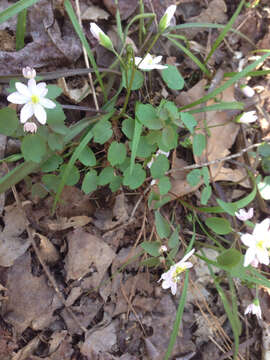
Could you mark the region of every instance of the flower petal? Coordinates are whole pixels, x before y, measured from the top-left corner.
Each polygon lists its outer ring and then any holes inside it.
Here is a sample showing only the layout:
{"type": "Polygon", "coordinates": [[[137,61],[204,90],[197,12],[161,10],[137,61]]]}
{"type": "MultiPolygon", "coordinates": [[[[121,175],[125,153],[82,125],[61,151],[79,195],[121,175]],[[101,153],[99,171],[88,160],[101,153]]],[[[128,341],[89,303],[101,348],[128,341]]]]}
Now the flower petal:
{"type": "Polygon", "coordinates": [[[50,99],[44,98],[40,98],[40,104],[44,107],[50,109],[52,109],[56,107],[56,104],[52,101],[50,99]]]}
{"type": "Polygon", "coordinates": [[[24,124],[28,119],[32,117],[34,113],[33,108],[31,103],[26,103],[22,108],[20,114],[20,122],[24,124]]]}
{"type": "Polygon", "coordinates": [[[33,106],[34,110],[34,114],[38,121],[43,125],[46,123],[47,117],[46,111],[44,109],[40,104],[36,104],[34,105],[33,106]]]}
{"type": "Polygon", "coordinates": [[[29,97],[27,97],[24,95],[18,92],[13,92],[15,93],[10,94],[7,98],[8,101],[15,104],[24,104],[28,102],[29,101],[29,97]]]}
{"type": "Polygon", "coordinates": [[[269,265],[269,257],[268,252],[266,249],[264,250],[257,251],[256,255],[259,262],[266,265],[269,265]]]}
{"type": "Polygon", "coordinates": [[[246,252],[244,260],[244,267],[245,267],[249,266],[254,259],[256,255],[255,254],[254,249],[250,248],[246,251],[246,252]]]}
{"type": "Polygon", "coordinates": [[[153,58],[153,63],[156,64],[160,63],[162,59],[162,56],[157,56],[153,58]]]}
{"type": "Polygon", "coordinates": [[[261,237],[263,232],[264,233],[265,233],[269,231],[270,221],[270,219],[269,218],[265,218],[261,223],[257,223],[253,231],[253,235],[257,237],[261,237]]]}
{"type": "Polygon", "coordinates": [[[31,94],[28,88],[25,84],[18,82],[16,82],[15,85],[16,88],[19,93],[23,95],[29,99],[31,98],[31,94]]]}
{"type": "Polygon", "coordinates": [[[141,62],[142,58],[140,57],[135,57],[135,64],[136,66],[141,62]]]}
{"type": "Polygon", "coordinates": [[[246,233],[248,234],[242,234],[241,236],[241,240],[244,244],[245,245],[249,247],[254,247],[255,245],[255,239],[253,235],[246,233]]]}
{"type": "Polygon", "coordinates": [[[180,262],[181,264],[186,261],[186,260],[192,256],[195,251],[195,249],[192,249],[191,251],[186,254],[180,262]]]}
{"type": "Polygon", "coordinates": [[[177,289],[177,283],[173,282],[171,286],[171,291],[173,295],[176,295],[177,289]]]}
{"type": "Polygon", "coordinates": [[[32,78],[28,80],[28,88],[31,94],[32,95],[37,93],[37,90],[36,81],[32,78]]]}
{"type": "Polygon", "coordinates": [[[44,97],[46,96],[48,92],[48,88],[46,87],[46,83],[42,82],[43,83],[38,83],[36,87],[36,92],[40,97],[44,97]]]}

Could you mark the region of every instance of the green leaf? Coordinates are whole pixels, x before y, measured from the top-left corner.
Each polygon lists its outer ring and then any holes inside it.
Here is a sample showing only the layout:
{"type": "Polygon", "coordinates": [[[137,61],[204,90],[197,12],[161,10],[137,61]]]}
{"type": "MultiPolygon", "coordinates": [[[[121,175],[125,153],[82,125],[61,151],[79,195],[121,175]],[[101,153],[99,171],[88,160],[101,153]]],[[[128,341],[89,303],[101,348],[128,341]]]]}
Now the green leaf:
{"type": "Polygon", "coordinates": [[[145,266],[152,267],[156,266],[160,264],[160,261],[158,257],[153,257],[146,259],[141,262],[141,265],[145,266]]]}
{"type": "Polygon", "coordinates": [[[170,237],[169,242],[168,240],[168,245],[170,249],[176,248],[178,247],[180,243],[179,238],[179,230],[180,229],[176,228],[170,237]]]}
{"type": "Polygon", "coordinates": [[[259,155],[261,155],[263,157],[270,157],[270,144],[266,143],[263,144],[258,147],[258,151],[259,155]]]}
{"type": "Polygon", "coordinates": [[[44,186],[40,183],[37,183],[33,185],[31,189],[31,193],[32,197],[36,197],[41,199],[45,197],[48,193],[48,192],[44,186]]]}
{"type": "Polygon", "coordinates": [[[57,154],[53,154],[45,163],[44,162],[41,168],[42,172],[50,172],[54,171],[58,169],[59,165],[63,163],[63,161],[62,157],[57,154]]]}
{"type": "Polygon", "coordinates": [[[201,170],[199,169],[192,169],[187,175],[187,182],[188,182],[190,186],[194,187],[198,185],[200,183],[201,179],[201,170]]]}
{"type": "Polygon", "coordinates": [[[181,119],[186,127],[192,135],[194,133],[194,129],[197,125],[197,121],[195,119],[193,115],[187,112],[182,112],[180,113],[181,119]]]}
{"type": "Polygon", "coordinates": [[[235,248],[231,248],[224,251],[217,257],[217,262],[221,265],[230,269],[236,266],[242,262],[243,255],[237,250],[235,248]]]}
{"type": "Polygon", "coordinates": [[[134,135],[131,144],[131,150],[130,167],[130,171],[132,174],[135,162],[135,158],[136,156],[139,143],[142,130],[142,126],[140,122],[136,119],[135,120],[134,135]]]}
{"type": "Polygon", "coordinates": [[[168,125],[162,129],[162,141],[165,146],[170,150],[176,148],[177,146],[178,135],[173,127],[169,125],[168,125]]]}
{"type": "Polygon", "coordinates": [[[47,174],[43,176],[42,177],[42,181],[44,184],[48,189],[53,191],[56,192],[60,182],[60,177],[53,174],[47,174]]]}
{"type": "Polygon", "coordinates": [[[133,138],[134,130],[135,120],[131,118],[126,118],[122,123],[122,131],[126,136],[127,138],[131,140],[133,138]]]}
{"type": "Polygon", "coordinates": [[[262,159],[262,163],[261,161],[262,168],[265,174],[269,174],[270,172],[270,156],[268,157],[263,157],[262,159]]]}
{"type": "Polygon", "coordinates": [[[156,110],[153,106],[149,104],[145,104],[137,103],[136,106],[136,116],[139,121],[146,127],[150,129],[156,130],[160,129],[164,126],[163,125],[161,121],[157,116],[156,110]]]}
{"type": "Polygon", "coordinates": [[[133,190],[136,189],[142,185],[146,177],[146,173],[145,172],[140,164],[136,164],[135,163],[134,168],[132,173],[130,173],[130,167],[129,167],[125,170],[123,175],[124,175],[123,183],[125,186],[129,186],[129,188],[133,190]]]}
{"type": "Polygon", "coordinates": [[[22,141],[21,149],[24,157],[26,161],[32,161],[36,163],[40,163],[47,152],[47,146],[45,141],[42,137],[37,134],[28,134],[30,135],[26,135],[22,141]]]}
{"type": "Polygon", "coordinates": [[[110,146],[108,152],[108,160],[111,164],[113,166],[120,164],[121,164],[125,161],[126,157],[126,148],[124,144],[122,143],[118,143],[115,141],[113,141],[110,146]]]}
{"type": "Polygon", "coordinates": [[[165,155],[161,154],[157,156],[152,165],[150,169],[151,175],[154,179],[161,178],[164,176],[165,172],[167,172],[170,166],[169,161],[165,155]]]}
{"type": "Polygon", "coordinates": [[[88,172],[87,172],[83,180],[82,187],[82,191],[86,194],[88,194],[96,190],[98,186],[98,179],[97,172],[94,170],[92,169],[88,172]]]}
{"type": "Polygon", "coordinates": [[[105,167],[100,173],[98,179],[98,185],[103,186],[109,184],[112,180],[113,182],[114,176],[114,169],[111,167],[105,167]]]}
{"type": "Polygon", "coordinates": [[[47,122],[50,128],[55,132],[59,134],[65,135],[68,133],[69,129],[65,126],[64,121],[66,118],[65,114],[60,104],[56,103],[56,107],[53,109],[46,109],[47,117],[47,122]]]}
{"type": "Polygon", "coordinates": [[[196,156],[201,156],[206,146],[206,140],[205,135],[201,134],[195,134],[193,138],[193,145],[192,143],[193,150],[193,154],[196,156]]]}
{"type": "Polygon", "coordinates": [[[122,184],[122,177],[120,176],[115,176],[111,182],[109,186],[110,190],[113,192],[117,191],[120,187],[122,184]]]}
{"type": "Polygon", "coordinates": [[[16,51],[17,51],[21,50],[24,46],[25,44],[24,39],[25,41],[26,24],[27,14],[27,9],[25,8],[19,13],[17,17],[16,36],[16,51]]]}
{"type": "MultiPolygon", "coordinates": [[[[65,184],[69,186],[73,186],[78,183],[79,179],[80,179],[80,175],[79,171],[75,165],[73,165],[69,170],[68,176],[67,176],[65,184]]],[[[66,164],[62,164],[60,168],[60,174],[62,177],[65,172],[68,165],[66,164]]]]}
{"type": "Polygon", "coordinates": [[[4,135],[10,136],[14,134],[19,125],[19,121],[17,116],[16,111],[8,107],[6,107],[0,110],[0,133],[4,135]]]}
{"type": "Polygon", "coordinates": [[[160,256],[160,254],[159,250],[161,246],[161,243],[157,241],[153,242],[148,241],[145,241],[139,245],[145,250],[145,252],[152,256],[156,257],[160,256]]]}
{"type": "Polygon", "coordinates": [[[201,195],[201,201],[202,205],[206,205],[208,201],[211,196],[212,192],[212,189],[210,185],[206,185],[203,189],[201,195]]]}
{"type": "Polygon", "coordinates": [[[111,124],[108,120],[104,120],[102,119],[93,127],[92,131],[94,136],[94,140],[96,143],[103,144],[110,139],[113,133],[111,124]]]}
{"type": "Polygon", "coordinates": [[[55,99],[62,94],[62,89],[56,85],[49,85],[51,84],[47,85],[48,91],[47,95],[45,96],[48,97],[50,99],[55,99]]]}
{"type": "Polygon", "coordinates": [[[168,238],[171,232],[170,226],[169,225],[166,219],[161,215],[159,211],[155,211],[155,223],[156,229],[158,234],[161,239],[166,238],[168,238]]]}
{"type": "MultiPolygon", "coordinates": [[[[144,76],[143,75],[139,70],[135,70],[134,75],[133,81],[132,83],[131,90],[137,90],[141,88],[143,84],[144,80],[144,76]]],[[[127,72],[128,72],[128,86],[126,84],[126,76],[124,71],[123,74],[123,78],[122,76],[123,81],[123,85],[126,89],[129,86],[131,79],[132,73],[132,69],[129,68],[127,72]]]]}
{"type": "Polygon", "coordinates": [[[233,203],[224,202],[224,201],[218,198],[216,200],[219,206],[227,213],[232,216],[235,216],[235,213],[238,209],[237,205],[233,203]]]}
{"type": "Polygon", "coordinates": [[[40,0],[21,0],[19,1],[18,1],[14,4],[10,6],[4,10],[0,13],[0,24],[4,22],[10,18],[11,17],[17,14],[23,10],[34,4],[40,0]]]}
{"type": "Polygon", "coordinates": [[[212,218],[207,218],[205,221],[206,225],[212,230],[218,234],[223,235],[228,234],[232,232],[232,229],[230,224],[228,220],[218,217],[210,217],[212,218]]]}
{"type": "Polygon", "coordinates": [[[64,145],[64,140],[63,135],[58,134],[54,133],[50,133],[48,139],[48,144],[51,149],[51,150],[56,151],[54,150],[61,151],[63,149],[64,145]]]}
{"type": "Polygon", "coordinates": [[[176,66],[172,65],[168,65],[168,67],[167,68],[162,70],[161,74],[164,81],[170,89],[177,90],[181,90],[184,86],[184,80],[182,76],[178,70],[176,66]]]}
{"type": "Polygon", "coordinates": [[[203,178],[204,182],[206,186],[209,185],[210,180],[210,176],[209,171],[207,166],[205,166],[201,168],[201,174],[203,178]]]}
{"type": "Polygon", "coordinates": [[[171,187],[171,183],[169,177],[165,176],[161,178],[160,177],[158,184],[159,190],[161,195],[165,195],[166,194],[170,191],[171,187]]]}
{"type": "MultiPolygon", "coordinates": [[[[142,158],[147,158],[151,156],[155,151],[157,148],[157,146],[156,145],[152,145],[148,143],[147,138],[146,136],[141,136],[139,141],[136,153],[136,156],[142,158]]],[[[131,143],[129,143],[129,147],[131,148],[131,143]]]]}
{"type": "Polygon", "coordinates": [[[87,146],[82,150],[82,151],[79,156],[78,159],[83,165],[88,166],[95,166],[96,164],[96,159],[95,155],[91,149],[87,146]]]}

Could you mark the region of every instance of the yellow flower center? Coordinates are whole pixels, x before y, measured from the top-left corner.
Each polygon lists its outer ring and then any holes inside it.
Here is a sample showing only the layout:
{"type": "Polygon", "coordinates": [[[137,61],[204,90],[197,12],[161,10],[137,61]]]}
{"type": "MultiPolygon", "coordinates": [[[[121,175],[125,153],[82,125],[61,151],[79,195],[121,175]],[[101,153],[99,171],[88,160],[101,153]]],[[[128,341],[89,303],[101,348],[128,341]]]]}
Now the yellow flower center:
{"type": "Polygon", "coordinates": [[[173,275],[173,279],[175,283],[176,282],[180,276],[182,272],[183,272],[187,269],[186,268],[185,266],[178,266],[175,271],[173,275]]]}
{"type": "Polygon", "coordinates": [[[256,245],[256,246],[259,250],[263,250],[264,248],[264,241],[262,240],[260,242],[259,240],[257,244],[256,245]]]}
{"type": "Polygon", "coordinates": [[[39,103],[39,97],[36,95],[32,95],[31,98],[33,104],[35,104],[39,103]]]}

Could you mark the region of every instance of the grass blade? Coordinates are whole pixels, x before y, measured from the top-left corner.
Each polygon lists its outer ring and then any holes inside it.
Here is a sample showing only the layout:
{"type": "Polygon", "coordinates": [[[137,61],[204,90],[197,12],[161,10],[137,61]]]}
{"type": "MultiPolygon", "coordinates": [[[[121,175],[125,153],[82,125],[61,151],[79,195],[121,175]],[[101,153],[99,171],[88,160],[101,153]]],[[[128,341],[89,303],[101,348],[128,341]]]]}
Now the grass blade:
{"type": "Polygon", "coordinates": [[[82,44],[86,50],[88,56],[91,64],[94,70],[99,83],[103,93],[106,102],[107,99],[106,92],[104,88],[103,82],[101,77],[96,63],[92,52],[84,34],[78,21],[71,4],[69,0],[65,0],[64,5],[67,12],[74,28],[82,44]]]}
{"type": "Polygon", "coordinates": [[[11,17],[19,13],[23,10],[31,6],[39,1],[40,0],[20,0],[13,5],[4,10],[0,13],[0,24],[6,21],[11,17]]]}
{"type": "Polygon", "coordinates": [[[194,102],[180,108],[179,111],[184,111],[182,110],[188,109],[205,102],[213,98],[217,95],[219,94],[239,80],[244,77],[252,70],[258,65],[262,62],[268,57],[270,56],[270,54],[265,54],[259,59],[254,62],[241,71],[227,81],[221,86],[210,93],[199,99],[194,102]]]}
{"type": "Polygon", "coordinates": [[[218,37],[212,47],[205,61],[206,64],[208,61],[219,46],[222,42],[225,37],[232,27],[244,4],[245,4],[245,0],[242,0],[238,6],[235,12],[228,23],[218,37]]]}
{"type": "Polygon", "coordinates": [[[131,157],[130,162],[130,173],[132,173],[134,167],[135,159],[138,147],[139,141],[140,141],[140,137],[142,130],[142,125],[135,117],[135,122],[134,133],[132,141],[131,157]]]}
{"type": "Polygon", "coordinates": [[[24,43],[26,28],[27,9],[28,8],[25,8],[19,13],[17,18],[16,35],[16,51],[18,51],[24,47],[25,43],[24,43]]]}
{"type": "Polygon", "coordinates": [[[192,110],[189,111],[189,113],[193,114],[202,112],[213,111],[235,110],[243,110],[244,108],[244,104],[240,102],[221,102],[216,104],[215,104],[192,110]]]}
{"type": "Polygon", "coordinates": [[[201,70],[207,77],[211,77],[211,73],[210,72],[202,62],[189,50],[179,42],[173,39],[171,35],[167,35],[167,37],[172,43],[186,54],[201,70]]]}

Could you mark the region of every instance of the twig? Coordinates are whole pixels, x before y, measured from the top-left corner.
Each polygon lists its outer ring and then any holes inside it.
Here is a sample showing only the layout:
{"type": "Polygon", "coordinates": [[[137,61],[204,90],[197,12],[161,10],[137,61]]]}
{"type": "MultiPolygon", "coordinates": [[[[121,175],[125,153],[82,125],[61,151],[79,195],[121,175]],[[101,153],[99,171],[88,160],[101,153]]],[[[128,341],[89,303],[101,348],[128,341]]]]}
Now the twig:
{"type": "MultiPolygon", "coordinates": [[[[89,80],[90,84],[90,87],[92,92],[95,105],[96,109],[99,110],[99,106],[97,100],[96,94],[91,73],[88,73],[89,80]]],[[[79,0],[75,0],[76,8],[76,12],[78,19],[79,24],[82,29],[81,13],[80,10],[79,0]]],[[[83,50],[84,60],[87,68],[90,68],[89,60],[87,54],[86,50],[84,46],[82,46],[83,50]]]]}

